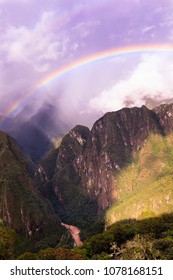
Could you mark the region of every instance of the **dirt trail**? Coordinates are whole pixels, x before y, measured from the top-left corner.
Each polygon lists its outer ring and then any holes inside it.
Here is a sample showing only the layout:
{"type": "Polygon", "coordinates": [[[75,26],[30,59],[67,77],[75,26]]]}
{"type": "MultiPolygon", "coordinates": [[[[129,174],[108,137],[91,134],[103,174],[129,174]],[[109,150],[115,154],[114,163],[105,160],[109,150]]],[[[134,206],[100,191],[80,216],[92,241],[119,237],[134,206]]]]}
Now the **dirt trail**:
{"type": "Polygon", "coordinates": [[[77,247],[82,246],[83,244],[83,243],[80,238],[80,229],[75,226],[66,224],[65,223],[61,223],[61,225],[63,225],[70,233],[77,247]]]}

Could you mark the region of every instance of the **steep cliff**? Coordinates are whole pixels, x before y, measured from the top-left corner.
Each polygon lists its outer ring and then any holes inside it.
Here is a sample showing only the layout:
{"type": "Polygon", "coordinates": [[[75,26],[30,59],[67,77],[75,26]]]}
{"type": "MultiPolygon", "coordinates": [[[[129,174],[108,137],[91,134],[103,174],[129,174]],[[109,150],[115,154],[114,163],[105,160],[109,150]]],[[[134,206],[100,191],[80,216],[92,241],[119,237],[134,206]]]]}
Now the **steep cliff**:
{"type": "Polygon", "coordinates": [[[116,199],[117,195],[116,181],[114,179],[116,172],[121,170],[125,165],[131,161],[136,151],[139,150],[150,133],[163,133],[158,117],[151,111],[144,106],[141,108],[125,108],[119,111],[106,114],[94,124],[85,148],[84,148],[83,153],[76,157],[75,161],[76,171],[77,169],[81,178],[81,183],[85,194],[94,200],[97,200],[99,207],[104,210],[116,199]]]}
{"type": "Polygon", "coordinates": [[[124,108],[116,112],[110,112],[106,114],[95,123],[90,132],[86,127],[78,126],[73,129],[63,139],[59,148],[51,152],[51,154],[40,166],[40,174],[42,182],[40,188],[43,194],[50,199],[55,210],[65,221],[69,223],[73,222],[80,227],[80,221],[87,217],[87,223],[90,224],[93,215],[96,220],[98,216],[102,216],[109,207],[118,200],[118,188],[117,177],[124,168],[134,161],[135,156],[145,144],[150,135],[159,135],[164,137],[173,130],[173,104],[168,105],[163,105],[153,110],[150,110],[144,106],[140,108],[124,108]],[[51,176],[48,170],[52,165],[51,176]],[[47,165],[48,162],[53,164],[47,165]]]}
{"type": "Polygon", "coordinates": [[[92,233],[94,230],[94,223],[99,219],[97,215],[98,213],[98,206],[96,201],[89,198],[83,191],[79,174],[75,167],[74,161],[76,157],[82,153],[84,148],[86,145],[90,132],[88,128],[83,126],[78,125],[67,134],[62,140],[60,147],[56,149],[51,151],[46,158],[42,161],[38,167],[36,177],[37,183],[42,194],[50,200],[55,211],[61,218],[63,222],[76,225],[88,232],[92,233]]]}
{"type": "Polygon", "coordinates": [[[15,140],[8,136],[7,134],[0,132],[0,219],[2,220],[3,224],[13,229],[21,235],[31,240],[44,243],[48,245],[57,244],[63,234],[64,230],[61,226],[59,218],[54,213],[51,207],[36,189],[29,175],[26,162],[15,140]]]}

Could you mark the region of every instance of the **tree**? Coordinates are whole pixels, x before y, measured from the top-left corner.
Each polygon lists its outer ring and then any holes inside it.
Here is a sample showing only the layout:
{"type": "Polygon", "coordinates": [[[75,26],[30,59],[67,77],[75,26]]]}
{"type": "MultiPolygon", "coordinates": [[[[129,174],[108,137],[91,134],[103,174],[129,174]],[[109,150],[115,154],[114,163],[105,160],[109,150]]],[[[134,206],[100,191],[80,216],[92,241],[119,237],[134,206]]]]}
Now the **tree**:
{"type": "Polygon", "coordinates": [[[150,235],[146,235],[142,236],[138,234],[134,237],[134,239],[129,241],[125,244],[122,246],[121,251],[120,259],[129,260],[153,260],[160,259],[160,251],[155,248],[154,245],[154,241],[150,235]]]}

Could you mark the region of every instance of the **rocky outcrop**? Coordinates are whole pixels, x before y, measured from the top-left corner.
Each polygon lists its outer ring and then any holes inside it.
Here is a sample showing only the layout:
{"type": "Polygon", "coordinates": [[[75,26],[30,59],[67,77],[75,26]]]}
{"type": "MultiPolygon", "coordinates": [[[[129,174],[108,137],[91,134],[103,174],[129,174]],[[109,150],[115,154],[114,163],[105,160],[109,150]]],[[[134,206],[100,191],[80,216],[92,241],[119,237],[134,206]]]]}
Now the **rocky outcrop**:
{"type": "Polygon", "coordinates": [[[72,163],[76,156],[80,154],[85,146],[87,140],[89,136],[90,132],[88,128],[84,126],[77,125],[77,126],[72,129],[67,135],[65,135],[58,150],[58,153],[56,163],[56,168],[55,172],[57,172],[63,168],[68,164],[72,163]]]}
{"type": "Polygon", "coordinates": [[[156,114],[158,116],[159,122],[164,132],[164,134],[168,134],[173,131],[173,103],[171,104],[164,104],[160,106],[153,109],[153,110],[156,114]]]}

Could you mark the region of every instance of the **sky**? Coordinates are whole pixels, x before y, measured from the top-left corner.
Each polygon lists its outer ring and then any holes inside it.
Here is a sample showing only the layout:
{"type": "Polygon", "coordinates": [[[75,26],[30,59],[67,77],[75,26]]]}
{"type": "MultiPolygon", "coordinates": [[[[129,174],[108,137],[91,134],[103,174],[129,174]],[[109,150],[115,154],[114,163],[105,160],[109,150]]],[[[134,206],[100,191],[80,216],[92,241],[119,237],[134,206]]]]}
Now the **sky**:
{"type": "Polygon", "coordinates": [[[173,52],[141,52],[112,57],[78,67],[53,79],[39,87],[36,86],[52,73],[87,57],[93,56],[97,53],[127,47],[142,45],[145,50],[145,45],[165,45],[173,46],[173,0],[53,0],[0,0],[0,114],[16,113],[30,103],[34,113],[46,101],[56,105],[60,114],[68,121],[76,122],[90,125],[95,120],[106,112],[118,110],[125,106],[142,106],[148,97],[161,101],[166,99],[173,98],[173,52]]]}

